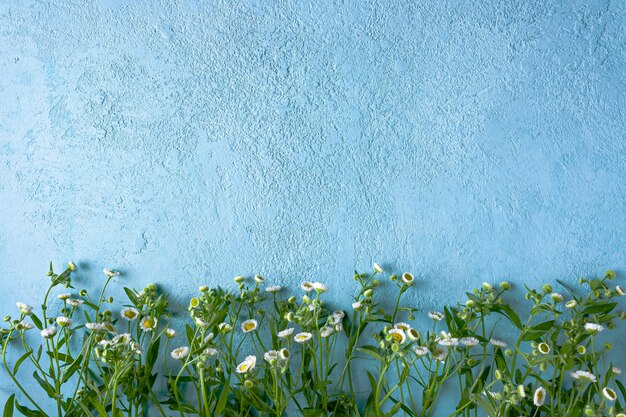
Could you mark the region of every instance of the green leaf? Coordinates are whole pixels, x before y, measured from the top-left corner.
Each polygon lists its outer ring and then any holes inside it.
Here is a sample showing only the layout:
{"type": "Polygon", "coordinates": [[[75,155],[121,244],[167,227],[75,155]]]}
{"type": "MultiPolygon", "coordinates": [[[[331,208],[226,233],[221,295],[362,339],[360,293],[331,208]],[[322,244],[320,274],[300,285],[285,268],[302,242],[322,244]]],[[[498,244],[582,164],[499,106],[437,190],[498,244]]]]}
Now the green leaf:
{"type": "Polygon", "coordinates": [[[357,348],[358,351],[366,354],[380,361],[380,362],[384,362],[384,361],[383,357],[379,354],[374,346],[368,345],[369,346],[365,346],[357,348]]]}
{"type": "Polygon", "coordinates": [[[33,371],[33,376],[35,379],[48,395],[51,398],[55,398],[55,393],[56,395],[54,388],[45,380],[39,375],[37,371],[33,371]]]}
{"type": "Polygon", "coordinates": [[[32,350],[29,350],[19,358],[16,362],[14,367],[13,374],[17,374],[19,368],[22,363],[32,354],[32,350]]]}
{"type": "Polygon", "coordinates": [[[17,402],[15,402],[15,408],[26,417],[49,417],[40,411],[31,409],[21,405],[17,402]]]}
{"type": "Polygon", "coordinates": [[[134,291],[126,287],[124,287],[124,291],[125,291],[128,297],[135,306],[139,306],[140,305],[140,301],[138,297],[136,295],[134,291]]]}
{"type": "Polygon", "coordinates": [[[34,325],[40,330],[44,329],[40,320],[35,314],[31,314],[31,316],[30,317],[33,322],[34,325]]]}
{"type": "Polygon", "coordinates": [[[612,303],[599,303],[591,305],[585,308],[582,312],[584,314],[589,314],[606,313],[612,311],[617,305],[616,301],[612,303]]]}
{"type": "Polygon", "coordinates": [[[215,414],[217,416],[221,415],[227,404],[228,397],[230,389],[229,385],[228,384],[224,384],[217,404],[216,403],[215,414]]]}
{"type": "Polygon", "coordinates": [[[13,417],[14,413],[15,394],[12,394],[7,400],[7,401],[4,408],[3,417],[13,417]]]}

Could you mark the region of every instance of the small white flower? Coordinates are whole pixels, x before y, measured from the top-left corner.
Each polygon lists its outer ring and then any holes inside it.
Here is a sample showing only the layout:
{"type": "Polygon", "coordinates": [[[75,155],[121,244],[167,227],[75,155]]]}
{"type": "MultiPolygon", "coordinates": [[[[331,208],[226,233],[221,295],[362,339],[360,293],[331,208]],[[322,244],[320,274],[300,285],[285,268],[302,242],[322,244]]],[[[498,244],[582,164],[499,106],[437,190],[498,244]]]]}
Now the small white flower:
{"type": "Polygon", "coordinates": [[[378,273],[383,273],[384,271],[382,267],[377,263],[373,263],[373,269],[378,273]]]}
{"type": "Polygon", "coordinates": [[[426,355],[428,352],[428,348],[424,346],[415,346],[414,345],[413,350],[417,356],[421,356],[419,357],[426,355]]]}
{"type": "Polygon", "coordinates": [[[520,398],[525,398],[526,396],[525,386],[521,384],[517,386],[517,392],[520,398]]]}
{"type": "Polygon", "coordinates": [[[589,372],[581,370],[576,371],[570,373],[573,379],[590,382],[594,382],[594,384],[597,380],[597,379],[595,375],[589,372]]]}
{"type": "Polygon", "coordinates": [[[183,360],[184,359],[188,356],[190,351],[189,347],[183,346],[185,347],[179,347],[173,350],[171,353],[172,358],[179,360],[183,360]]]}
{"type": "Polygon", "coordinates": [[[33,307],[30,306],[22,302],[17,302],[16,304],[21,313],[25,315],[31,315],[32,313],[33,307]]]}
{"type": "Polygon", "coordinates": [[[304,343],[308,341],[312,338],[312,334],[307,332],[302,332],[295,335],[294,340],[298,343],[304,343]]]}
{"type": "Polygon", "coordinates": [[[165,331],[165,333],[166,337],[171,338],[175,337],[176,333],[176,331],[175,330],[171,328],[167,328],[165,331]]]}
{"type": "Polygon", "coordinates": [[[68,293],[65,293],[57,295],[58,299],[63,301],[68,300],[71,296],[72,295],[68,293]]]}
{"type": "Polygon", "coordinates": [[[260,275],[256,274],[255,276],[254,274],[254,279],[256,283],[260,284],[264,282],[266,280],[260,275]]]}
{"type": "Polygon", "coordinates": [[[429,318],[430,318],[436,321],[440,321],[444,319],[444,317],[445,317],[443,313],[435,311],[430,311],[428,314],[429,318]]]}
{"type": "Polygon", "coordinates": [[[206,328],[210,325],[209,324],[200,318],[198,317],[197,316],[194,320],[195,324],[199,327],[202,328],[206,328]]]}
{"type": "Polygon", "coordinates": [[[294,332],[294,328],[287,328],[283,330],[279,332],[278,332],[277,336],[281,338],[286,338],[290,337],[293,333],[294,332]]]}
{"type": "Polygon", "coordinates": [[[121,312],[121,316],[128,321],[132,321],[136,319],[139,315],[139,310],[135,308],[131,307],[125,307],[121,312]]]}
{"type": "Polygon", "coordinates": [[[68,299],[67,302],[70,306],[74,307],[78,307],[82,305],[84,301],[79,299],[68,299]]]}
{"type": "Polygon", "coordinates": [[[250,371],[254,369],[256,365],[256,356],[250,355],[245,358],[244,361],[239,364],[236,368],[236,372],[242,374],[240,373],[245,373],[250,371]]]}
{"type": "Polygon", "coordinates": [[[312,285],[314,290],[319,293],[324,293],[328,291],[328,287],[324,284],[319,282],[313,282],[312,285]]]}
{"type": "Polygon", "coordinates": [[[441,349],[436,349],[435,351],[431,353],[432,357],[436,360],[440,362],[444,362],[446,357],[448,353],[447,350],[441,349]]]}
{"type": "Polygon", "coordinates": [[[394,324],[394,328],[399,329],[405,332],[407,332],[411,327],[411,325],[407,323],[401,322],[394,324]]]}
{"type": "Polygon", "coordinates": [[[352,307],[354,310],[358,310],[362,308],[362,303],[359,301],[355,301],[357,302],[352,303],[352,307]]]}
{"type": "Polygon", "coordinates": [[[458,345],[458,338],[446,337],[444,338],[439,338],[437,342],[439,343],[437,344],[444,346],[449,347],[458,345]]]}
{"type": "Polygon", "coordinates": [[[345,312],[341,310],[336,310],[338,311],[334,311],[332,315],[334,319],[338,321],[339,323],[345,316],[345,312]]]}
{"type": "Polygon", "coordinates": [[[256,330],[258,326],[258,322],[254,319],[250,319],[243,322],[242,322],[241,326],[242,332],[247,333],[256,330]]]}
{"type": "Polygon", "coordinates": [[[577,305],[577,301],[575,300],[571,300],[565,303],[566,308],[572,309],[576,307],[577,305]]]}
{"type": "Polygon", "coordinates": [[[124,334],[115,335],[117,336],[113,337],[112,342],[114,344],[118,344],[120,343],[125,345],[129,344],[132,339],[131,335],[128,333],[122,333],[124,334]]]}
{"type": "Polygon", "coordinates": [[[223,332],[226,333],[232,330],[232,326],[230,324],[223,322],[218,325],[218,329],[223,332]]]}
{"type": "Polygon", "coordinates": [[[264,353],[264,360],[268,362],[269,363],[278,359],[278,351],[274,350],[271,350],[264,353]]]}
{"type": "Polygon", "coordinates": [[[478,345],[479,341],[477,338],[471,337],[465,337],[460,339],[460,343],[464,345],[464,346],[471,347],[478,345]]]}
{"type": "Polygon", "coordinates": [[[420,338],[420,334],[419,331],[413,328],[411,328],[407,331],[407,335],[408,337],[411,341],[415,341],[419,339],[420,338]]]}
{"type": "Polygon", "coordinates": [[[342,332],[343,330],[343,325],[341,323],[334,325],[335,332],[342,332]]]}
{"type": "Polygon", "coordinates": [[[266,288],[266,292],[272,293],[276,293],[280,291],[283,288],[280,286],[271,286],[266,288]]]}
{"type": "Polygon", "coordinates": [[[549,345],[547,343],[543,342],[541,343],[539,343],[538,347],[537,347],[540,353],[545,354],[543,355],[550,353],[551,349],[549,345]]]}
{"type": "Polygon", "coordinates": [[[85,324],[85,327],[89,330],[93,332],[98,332],[103,331],[106,329],[106,325],[103,323],[94,323],[90,322],[85,324]]]}
{"type": "Polygon", "coordinates": [[[146,316],[141,320],[140,324],[140,328],[144,331],[149,332],[156,328],[158,320],[156,318],[152,318],[148,316],[146,316]]]}
{"type": "Polygon", "coordinates": [[[115,277],[120,275],[120,273],[116,271],[111,270],[107,268],[105,268],[104,270],[103,268],[103,273],[109,277],[115,277]]]}
{"type": "Polygon", "coordinates": [[[213,340],[214,336],[214,333],[210,332],[212,333],[207,334],[204,339],[203,342],[204,344],[208,344],[209,342],[213,340]]]}
{"type": "Polygon", "coordinates": [[[613,366],[612,369],[612,373],[616,375],[621,375],[622,371],[622,369],[616,366],[613,366]]]}
{"type": "Polygon", "coordinates": [[[602,393],[605,398],[610,401],[614,401],[617,399],[617,395],[615,391],[612,389],[608,387],[604,387],[606,388],[603,388],[602,393]]]}
{"type": "Polygon", "coordinates": [[[218,354],[218,350],[214,348],[209,347],[204,349],[203,353],[208,356],[214,356],[218,354]]]}
{"type": "Polygon", "coordinates": [[[590,332],[594,333],[603,331],[604,329],[604,327],[602,325],[594,323],[586,323],[584,326],[587,331],[590,332]]]}
{"type": "Polygon", "coordinates": [[[56,322],[59,326],[63,327],[70,326],[73,324],[73,320],[67,317],[61,316],[56,318],[56,322]]]}
{"type": "Polygon", "coordinates": [[[490,338],[490,343],[496,347],[498,347],[502,348],[507,346],[507,344],[503,341],[498,339],[492,338],[491,340],[490,338]]]}
{"type": "Polygon", "coordinates": [[[57,332],[57,328],[53,326],[53,327],[48,328],[44,329],[40,332],[41,336],[45,339],[49,339],[53,338],[56,334],[57,332]]]}
{"type": "Polygon", "coordinates": [[[309,292],[314,289],[313,283],[312,283],[308,281],[304,281],[306,282],[301,283],[301,289],[305,291],[305,292],[309,292]]]}
{"type": "Polygon", "coordinates": [[[550,297],[554,302],[558,303],[563,301],[563,295],[559,293],[555,292],[553,293],[552,293],[550,297]]]}
{"type": "Polygon", "coordinates": [[[130,348],[135,354],[139,355],[143,354],[143,351],[141,349],[140,345],[134,341],[131,341],[130,344],[130,348]]]}
{"type": "Polygon", "coordinates": [[[235,276],[233,279],[235,283],[240,284],[245,280],[245,277],[241,275],[237,275],[239,276],[235,276]]]}
{"type": "Polygon", "coordinates": [[[390,335],[392,340],[395,342],[402,344],[406,341],[406,334],[401,330],[399,329],[393,328],[388,331],[388,335],[390,335]]]}
{"type": "Polygon", "coordinates": [[[618,286],[615,287],[615,291],[619,296],[623,296],[626,295],[626,293],[622,287],[618,285],[618,286]]]}
{"type": "Polygon", "coordinates": [[[24,330],[30,330],[34,328],[35,327],[31,324],[27,322],[23,321],[22,320],[19,324],[20,327],[24,330]]]}
{"type": "Polygon", "coordinates": [[[279,351],[279,356],[281,360],[285,361],[289,359],[290,355],[290,353],[288,349],[284,348],[279,351]]]}
{"type": "Polygon", "coordinates": [[[414,277],[411,273],[407,272],[405,272],[404,274],[403,272],[401,279],[403,282],[404,283],[408,285],[413,285],[414,283],[414,277]]]}
{"type": "Polygon", "coordinates": [[[542,387],[540,387],[535,390],[533,397],[533,402],[536,407],[540,407],[545,403],[546,395],[546,390],[542,387]]]}
{"type": "Polygon", "coordinates": [[[329,326],[324,326],[320,331],[320,335],[322,338],[326,338],[332,335],[334,331],[334,328],[329,326]]]}

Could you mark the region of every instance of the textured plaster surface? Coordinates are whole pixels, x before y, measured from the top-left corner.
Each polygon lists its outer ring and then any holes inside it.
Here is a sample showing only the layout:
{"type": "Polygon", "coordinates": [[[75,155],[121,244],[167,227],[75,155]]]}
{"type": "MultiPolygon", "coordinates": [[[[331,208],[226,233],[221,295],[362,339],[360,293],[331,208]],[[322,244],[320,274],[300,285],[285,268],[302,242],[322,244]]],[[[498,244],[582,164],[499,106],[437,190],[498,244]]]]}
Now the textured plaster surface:
{"type": "Polygon", "coordinates": [[[374,259],[395,272],[412,271],[420,281],[410,297],[426,310],[461,298],[465,289],[483,281],[504,279],[533,285],[556,278],[570,280],[610,268],[625,270],[626,230],[626,1],[305,1],[60,1],[2,0],[0,12],[0,308],[12,313],[15,301],[38,302],[49,260],[61,267],[68,259],[80,263],[79,286],[98,287],[103,266],[122,270],[125,285],[140,287],[155,280],[174,293],[174,302],[183,304],[201,283],[229,285],[234,274],[262,273],[269,282],[293,286],[305,278],[329,282],[333,301],[347,306],[353,269],[367,269],[374,259]]]}

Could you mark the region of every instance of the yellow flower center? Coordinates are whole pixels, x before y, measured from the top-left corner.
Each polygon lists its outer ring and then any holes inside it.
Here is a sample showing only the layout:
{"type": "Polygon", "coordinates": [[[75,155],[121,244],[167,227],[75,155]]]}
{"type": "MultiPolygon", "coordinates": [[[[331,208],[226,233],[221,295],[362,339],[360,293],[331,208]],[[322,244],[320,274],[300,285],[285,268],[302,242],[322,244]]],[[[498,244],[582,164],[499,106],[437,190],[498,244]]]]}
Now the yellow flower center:
{"type": "Polygon", "coordinates": [[[240,370],[245,372],[248,368],[250,366],[246,363],[244,363],[240,365],[240,370]]]}
{"type": "Polygon", "coordinates": [[[248,331],[253,330],[255,328],[255,324],[253,323],[248,323],[244,325],[245,330],[248,331]]]}
{"type": "Polygon", "coordinates": [[[146,319],[144,322],[144,326],[147,328],[149,328],[153,327],[152,321],[150,319],[146,319]]]}
{"type": "Polygon", "coordinates": [[[130,319],[134,319],[136,317],[136,313],[133,311],[126,311],[124,314],[126,318],[130,319]]]}
{"type": "Polygon", "coordinates": [[[398,342],[402,341],[402,335],[399,333],[393,333],[392,336],[393,339],[398,342]]]}

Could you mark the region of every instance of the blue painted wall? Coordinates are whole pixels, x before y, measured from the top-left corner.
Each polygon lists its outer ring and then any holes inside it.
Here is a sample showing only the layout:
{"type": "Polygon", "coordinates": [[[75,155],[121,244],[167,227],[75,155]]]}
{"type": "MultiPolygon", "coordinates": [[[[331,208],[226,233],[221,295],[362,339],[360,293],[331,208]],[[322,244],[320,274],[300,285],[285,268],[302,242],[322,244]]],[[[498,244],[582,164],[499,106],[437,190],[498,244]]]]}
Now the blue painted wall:
{"type": "Polygon", "coordinates": [[[365,269],[375,260],[395,271],[411,270],[423,280],[412,296],[425,309],[462,298],[463,290],[486,280],[508,279],[516,283],[536,284],[556,278],[569,279],[626,267],[626,112],[626,3],[622,1],[303,1],[94,1],[1,0],[0,6],[0,311],[13,312],[15,300],[36,303],[49,260],[60,266],[71,259],[80,264],[81,286],[98,286],[103,266],[124,271],[120,281],[136,288],[154,280],[175,293],[175,301],[184,303],[201,283],[230,285],[233,275],[261,273],[271,282],[294,285],[306,277],[330,282],[337,303],[347,303],[353,268],[365,269]]]}

